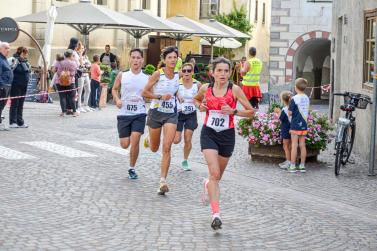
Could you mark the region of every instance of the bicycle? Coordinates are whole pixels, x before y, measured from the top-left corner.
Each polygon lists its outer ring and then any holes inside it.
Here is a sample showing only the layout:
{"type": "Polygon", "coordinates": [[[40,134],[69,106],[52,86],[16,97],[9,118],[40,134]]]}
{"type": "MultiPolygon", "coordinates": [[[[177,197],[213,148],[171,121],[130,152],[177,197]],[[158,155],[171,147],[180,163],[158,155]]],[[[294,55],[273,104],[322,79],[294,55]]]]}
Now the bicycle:
{"type": "Polygon", "coordinates": [[[335,93],[332,95],[343,96],[344,98],[344,104],[340,106],[340,110],[345,111],[345,117],[340,117],[337,123],[337,127],[335,145],[336,154],[335,163],[335,175],[338,176],[339,174],[341,165],[345,165],[349,160],[350,155],[353,148],[354,141],[355,137],[356,127],[356,118],[352,115],[356,108],[361,109],[366,109],[367,105],[372,103],[370,97],[362,94],[349,92],[342,93],[335,93]]]}

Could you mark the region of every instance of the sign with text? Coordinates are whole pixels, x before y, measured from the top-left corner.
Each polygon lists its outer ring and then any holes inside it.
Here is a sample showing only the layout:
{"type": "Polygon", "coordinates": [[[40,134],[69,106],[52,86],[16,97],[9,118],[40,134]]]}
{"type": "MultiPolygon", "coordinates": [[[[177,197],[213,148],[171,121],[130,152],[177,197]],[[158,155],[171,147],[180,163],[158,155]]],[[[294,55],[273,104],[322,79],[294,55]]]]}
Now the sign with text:
{"type": "Polygon", "coordinates": [[[13,42],[18,38],[19,32],[19,28],[17,23],[14,19],[7,17],[3,17],[5,18],[0,19],[0,41],[9,43],[13,42]]]}

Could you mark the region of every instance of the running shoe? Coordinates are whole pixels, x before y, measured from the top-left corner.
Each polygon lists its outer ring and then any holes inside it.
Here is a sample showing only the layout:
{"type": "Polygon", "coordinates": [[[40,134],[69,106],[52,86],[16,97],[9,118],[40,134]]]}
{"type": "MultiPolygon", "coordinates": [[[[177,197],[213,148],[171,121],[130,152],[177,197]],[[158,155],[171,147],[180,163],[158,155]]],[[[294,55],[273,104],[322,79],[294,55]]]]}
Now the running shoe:
{"type": "Polygon", "coordinates": [[[144,146],[145,148],[149,148],[149,135],[146,135],[144,139],[144,146]]]}
{"type": "Polygon", "coordinates": [[[287,171],[291,173],[295,173],[297,170],[295,165],[294,164],[290,164],[290,165],[287,169],[287,171]]]}
{"type": "Polygon", "coordinates": [[[191,169],[190,168],[187,160],[183,160],[185,161],[182,161],[181,165],[183,170],[186,171],[191,171],[191,169]]]}
{"type": "Polygon", "coordinates": [[[128,172],[129,176],[127,177],[130,179],[138,179],[138,175],[136,173],[135,169],[129,169],[128,172]]]}
{"type": "Polygon", "coordinates": [[[161,195],[165,195],[165,193],[169,192],[169,189],[167,184],[166,181],[160,181],[160,185],[158,190],[158,194],[161,195]]]}
{"type": "Polygon", "coordinates": [[[211,224],[212,229],[215,230],[222,229],[221,224],[222,226],[222,222],[220,218],[221,217],[217,217],[217,216],[213,218],[213,220],[211,224]]]}
{"type": "Polygon", "coordinates": [[[205,179],[203,182],[203,183],[202,187],[203,185],[202,201],[203,205],[207,206],[209,204],[209,200],[208,189],[206,185],[208,179],[205,179]]]}
{"type": "Polygon", "coordinates": [[[15,123],[13,123],[9,125],[9,128],[19,128],[19,126],[15,123]]]}
{"type": "Polygon", "coordinates": [[[302,173],[305,173],[306,172],[305,165],[301,164],[300,164],[298,168],[298,171],[302,173]]]}
{"type": "Polygon", "coordinates": [[[26,128],[30,127],[26,124],[22,124],[24,125],[18,125],[18,128],[26,128]]]}
{"type": "Polygon", "coordinates": [[[0,123],[0,131],[9,131],[9,130],[5,125],[4,123],[0,123]]]}
{"type": "Polygon", "coordinates": [[[279,163],[279,167],[282,169],[287,169],[290,165],[290,161],[286,160],[285,162],[279,163]]]}

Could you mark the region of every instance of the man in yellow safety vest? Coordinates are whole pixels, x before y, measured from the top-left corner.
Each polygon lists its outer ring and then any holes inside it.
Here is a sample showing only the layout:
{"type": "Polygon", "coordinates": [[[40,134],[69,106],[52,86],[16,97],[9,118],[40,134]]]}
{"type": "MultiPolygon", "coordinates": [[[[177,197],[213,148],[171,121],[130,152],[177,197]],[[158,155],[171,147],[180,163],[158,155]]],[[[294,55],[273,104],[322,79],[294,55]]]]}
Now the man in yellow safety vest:
{"type": "Polygon", "coordinates": [[[260,81],[263,64],[261,60],[256,57],[256,48],[252,46],[249,50],[249,54],[251,58],[247,61],[246,61],[241,69],[240,73],[243,78],[242,84],[242,88],[252,107],[257,109],[259,108],[258,104],[262,97],[260,86],[260,81]]]}

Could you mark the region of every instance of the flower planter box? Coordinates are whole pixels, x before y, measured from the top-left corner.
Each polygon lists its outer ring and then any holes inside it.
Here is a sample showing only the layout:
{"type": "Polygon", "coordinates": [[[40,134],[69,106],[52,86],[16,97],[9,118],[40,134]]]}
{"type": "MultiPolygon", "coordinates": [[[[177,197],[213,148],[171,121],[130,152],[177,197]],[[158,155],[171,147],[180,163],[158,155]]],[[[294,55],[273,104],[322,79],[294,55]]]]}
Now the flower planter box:
{"type": "MultiPolygon", "coordinates": [[[[285,160],[285,154],[282,145],[268,146],[261,145],[257,146],[253,144],[249,144],[249,155],[250,153],[252,161],[258,160],[272,162],[276,162],[280,161],[285,160]]],[[[319,150],[315,150],[307,149],[307,157],[306,162],[313,162],[317,161],[317,157],[320,153],[320,151],[319,150]]],[[[299,160],[300,153],[299,148],[298,151],[298,158],[299,160]]]]}

